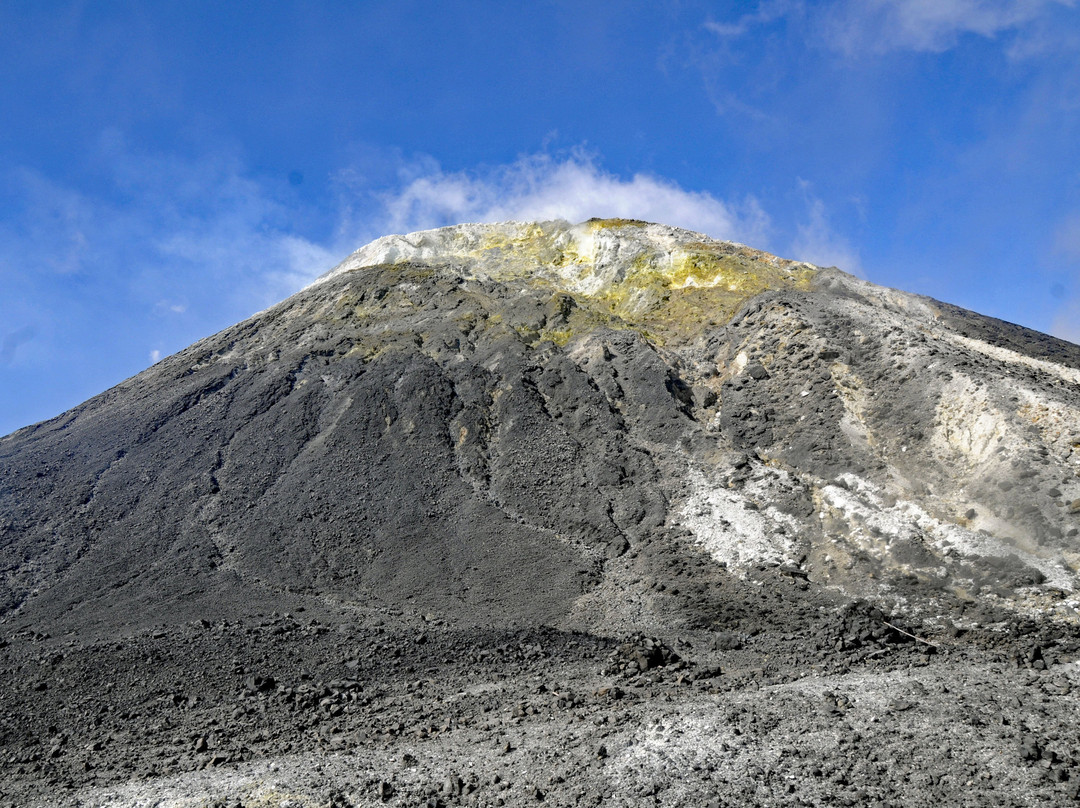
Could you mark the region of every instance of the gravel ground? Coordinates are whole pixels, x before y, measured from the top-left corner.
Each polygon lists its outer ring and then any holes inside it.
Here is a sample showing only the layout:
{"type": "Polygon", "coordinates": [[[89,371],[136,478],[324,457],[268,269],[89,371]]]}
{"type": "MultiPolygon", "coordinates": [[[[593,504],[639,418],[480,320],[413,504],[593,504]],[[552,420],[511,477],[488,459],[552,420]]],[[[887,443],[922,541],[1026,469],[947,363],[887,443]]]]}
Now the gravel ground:
{"type": "Polygon", "coordinates": [[[814,590],[765,598],[759,622],[743,620],[741,632],[692,630],[666,637],[603,637],[551,629],[466,629],[395,609],[365,614],[325,608],[211,624],[207,621],[88,645],[21,632],[0,649],[7,688],[3,689],[0,805],[140,806],[581,805],[1050,805],[1076,800],[1080,786],[1080,747],[1077,743],[1080,636],[1072,629],[1013,620],[965,629],[909,625],[865,604],[842,604],[814,590]]]}

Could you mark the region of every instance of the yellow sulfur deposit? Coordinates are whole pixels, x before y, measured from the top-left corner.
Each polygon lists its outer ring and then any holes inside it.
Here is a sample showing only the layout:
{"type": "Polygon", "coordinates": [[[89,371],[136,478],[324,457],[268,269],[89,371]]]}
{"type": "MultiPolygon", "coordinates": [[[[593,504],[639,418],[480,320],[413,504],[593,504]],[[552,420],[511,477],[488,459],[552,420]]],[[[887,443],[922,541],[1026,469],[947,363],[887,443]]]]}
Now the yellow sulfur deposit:
{"type": "Polygon", "coordinates": [[[747,299],[770,289],[807,289],[816,267],[681,229],[626,219],[593,219],[574,226],[564,221],[460,225],[401,236],[387,236],[362,248],[327,276],[369,266],[435,263],[453,268],[466,278],[489,280],[570,295],[577,305],[559,327],[540,332],[538,337],[562,344],[578,334],[604,325],[635,329],[660,342],[684,339],[706,327],[727,322],[747,299]]]}

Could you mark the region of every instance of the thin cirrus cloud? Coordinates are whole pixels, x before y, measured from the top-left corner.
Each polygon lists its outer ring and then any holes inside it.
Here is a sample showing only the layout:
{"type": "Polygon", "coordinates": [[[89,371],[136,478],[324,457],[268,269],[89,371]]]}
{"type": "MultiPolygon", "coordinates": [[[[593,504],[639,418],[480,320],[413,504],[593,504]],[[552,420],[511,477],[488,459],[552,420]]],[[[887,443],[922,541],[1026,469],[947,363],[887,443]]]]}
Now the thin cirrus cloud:
{"type": "Polygon", "coordinates": [[[733,22],[710,20],[703,26],[722,40],[733,40],[751,33],[754,29],[784,20],[805,21],[829,48],[849,56],[879,55],[899,51],[940,53],[953,47],[962,36],[970,34],[989,39],[1012,35],[1008,50],[1010,56],[1023,58],[1053,47],[1056,35],[1046,29],[1056,11],[1075,8],[1077,0],[838,0],[827,4],[812,5],[796,0],[767,0],[733,22]]]}
{"type": "Polygon", "coordinates": [[[18,215],[0,227],[0,264],[7,275],[18,275],[21,287],[45,299],[64,289],[64,278],[74,278],[85,287],[105,291],[158,315],[183,315],[188,308],[178,300],[188,296],[237,301],[242,307],[244,297],[260,307],[276,301],[331,265],[335,254],[291,231],[296,209],[277,199],[265,182],[254,179],[239,160],[222,155],[200,155],[198,159],[131,152],[111,143],[98,155],[108,183],[90,189],[69,187],[28,169],[13,170],[5,179],[11,195],[18,200],[18,215]]]}
{"type": "Polygon", "coordinates": [[[1064,218],[1057,228],[1054,247],[1055,257],[1067,267],[1071,268],[1076,288],[1073,295],[1065,299],[1056,311],[1050,331],[1057,336],[1080,344],[1080,212],[1076,212],[1064,218]]]}
{"type": "Polygon", "coordinates": [[[962,35],[971,34],[990,39],[1013,33],[1020,40],[1010,48],[1011,55],[1020,55],[1030,51],[1030,43],[1043,35],[1035,29],[1057,9],[1075,7],[1075,0],[842,0],[821,12],[826,42],[834,49],[849,55],[882,54],[892,51],[942,52],[954,46],[962,35]]]}
{"type": "Polygon", "coordinates": [[[2,177],[5,192],[21,200],[22,215],[16,220],[8,220],[0,225],[0,257],[9,266],[26,264],[28,260],[39,270],[58,275],[74,275],[80,272],[90,247],[90,234],[94,233],[94,206],[81,194],[56,182],[37,172],[21,167],[14,167],[2,177]]]}
{"type": "Polygon", "coordinates": [[[0,297],[0,368],[10,378],[35,387],[38,398],[52,402],[43,410],[4,399],[4,430],[75,404],[79,400],[202,337],[278,302],[333,265],[339,256],[295,232],[295,222],[307,213],[268,179],[255,177],[241,161],[221,156],[135,153],[115,146],[98,154],[99,181],[78,185],[23,168],[0,173],[0,185],[14,213],[0,224],[0,276],[6,293],[0,297]]]}
{"type": "Polygon", "coordinates": [[[729,23],[709,20],[704,23],[705,28],[722,38],[736,38],[748,33],[757,26],[764,25],[801,11],[801,4],[790,0],[773,0],[769,2],[763,2],[752,12],[744,14],[735,22],[729,23]]]}
{"type": "Polygon", "coordinates": [[[1055,336],[1080,345],[1080,299],[1073,299],[1060,308],[1054,318],[1050,332],[1055,336]]]}
{"type": "Polygon", "coordinates": [[[831,224],[826,206],[822,200],[812,195],[809,183],[800,181],[806,208],[805,218],[796,224],[796,234],[791,243],[790,255],[820,266],[834,266],[852,274],[864,277],[860,254],[850,241],[837,232],[831,224]]]}
{"type": "Polygon", "coordinates": [[[13,362],[19,346],[32,340],[36,333],[36,328],[32,325],[27,325],[9,332],[4,335],[0,340],[0,366],[9,365],[13,362]]]}

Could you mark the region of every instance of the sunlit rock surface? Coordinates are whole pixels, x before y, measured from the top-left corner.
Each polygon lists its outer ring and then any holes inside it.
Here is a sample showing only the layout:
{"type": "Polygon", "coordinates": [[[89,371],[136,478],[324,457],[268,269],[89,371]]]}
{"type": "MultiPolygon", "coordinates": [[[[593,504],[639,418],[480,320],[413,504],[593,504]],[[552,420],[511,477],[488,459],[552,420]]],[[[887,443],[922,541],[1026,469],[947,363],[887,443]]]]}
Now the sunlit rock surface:
{"type": "MultiPolygon", "coordinates": [[[[294,715],[307,682],[357,680],[361,689],[438,679],[442,699],[477,675],[513,682],[531,666],[601,692],[606,674],[589,660],[642,631],[681,649],[679,686],[729,670],[727,690],[863,670],[868,677],[972,635],[948,664],[1011,642],[997,657],[1038,669],[1051,637],[1071,637],[1080,605],[1080,347],[942,303],[676,228],[627,220],[462,225],[376,240],[291,299],[192,346],[63,415],[0,438],[0,611],[9,682],[2,744],[25,786],[16,803],[55,780],[86,788],[131,780],[122,800],[247,788],[264,776],[255,764],[201,791],[191,782],[170,793],[156,778],[210,765],[210,740],[157,756],[162,736],[219,726],[220,765],[318,753],[321,729],[273,718],[276,692],[294,715]],[[154,718],[113,756],[67,751],[98,743],[99,708],[154,718]],[[133,672],[123,710],[112,695],[112,656],[133,672]],[[57,691],[56,678],[78,682],[87,717],[57,691]],[[153,762],[134,770],[120,760],[142,744],[153,762]],[[259,702],[269,724],[247,718],[259,702]],[[189,704],[189,680],[205,695],[189,704]]],[[[672,717],[657,718],[647,689],[632,702],[635,721],[654,716],[657,732],[629,741],[621,783],[670,779],[699,747],[722,782],[730,784],[735,763],[704,723],[691,740],[677,740],[672,717]],[[667,774],[662,749],[680,749],[681,762],[667,774]]],[[[362,746],[377,737],[392,747],[415,728],[399,700],[323,695],[327,724],[362,746]]],[[[395,789],[421,800],[424,786],[402,770],[400,781],[373,774],[358,792],[381,804],[395,789]]],[[[732,804],[799,804],[789,791],[759,792],[730,791],[732,804]]],[[[461,690],[472,733],[496,749],[479,719],[481,690],[461,690]]],[[[796,704],[784,720],[786,744],[817,721],[796,704]]],[[[860,684],[886,705],[898,679],[860,684]]],[[[915,738],[940,732],[929,718],[906,726],[915,738]]],[[[604,694],[581,708],[585,716],[615,703],[604,694]]],[[[682,782],[678,804],[703,804],[682,782]]],[[[469,796],[453,783],[440,800],[469,796]]],[[[537,748],[560,748],[552,729],[537,748]]],[[[721,710],[693,701],[678,710],[721,710]]],[[[958,683],[953,667],[933,676],[958,683]]]]}
{"type": "Polygon", "coordinates": [[[845,275],[667,226],[620,220],[458,226],[378,239],[281,305],[193,346],[59,418],[3,438],[3,607],[11,614],[37,611],[79,625],[142,619],[126,611],[100,612],[98,599],[130,598],[148,620],[176,598],[186,602],[234,590],[331,592],[348,600],[409,594],[435,609],[456,603],[496,620],[517,617],[577,626],[581,599],[605,578],[604,561],[660,534],[702,548],[736,575],[757,564],[795,565],[815,583],[887,602],[932,599],[941,592],[1072,619],[1080,543],[1080,347],[845,275]],[[542,568],[543,592],[530,590],[542,568]]]}

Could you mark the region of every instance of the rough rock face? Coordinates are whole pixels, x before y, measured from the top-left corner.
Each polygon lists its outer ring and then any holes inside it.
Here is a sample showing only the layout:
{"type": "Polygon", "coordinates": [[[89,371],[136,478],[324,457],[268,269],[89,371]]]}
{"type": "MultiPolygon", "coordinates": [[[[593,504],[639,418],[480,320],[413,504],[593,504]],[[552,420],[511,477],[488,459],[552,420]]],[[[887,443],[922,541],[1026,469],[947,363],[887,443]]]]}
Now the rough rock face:
{"type": "Polygon", "coordinates": [[[374,241],[296,296],[171,357],[62,416],[0,438],[0,621],[4,670],[0,730],[13,804],[60,804],[59,788],[73,800],[226,799],[269,805],[290,789],[325,804],[548,802],[579,805],[620,795],[633,804],[802,804],[845,799],[930,804],[971,792],[1022,801],[1037,792],[1056,800],[1080,782],[1075,751],[1054,736],[1068,724],[1080,562],[1080,347],[930,300],[675,228],[624,220],[458,226],[374,241]],[[975,700],[969,726],[998,721],[996,733],[955,735],[932,783],[895,776],[929,770],[908,738],[940,737],[949,688],[986,688],[1018,689],[1017,705],[975,700]],[[530,754],[512,790],[490,758],[467,750],[486,743],[530,754]],[[861,698],[873,713],[846,722],[842,755],[822,739],[861,698]],[[1024,754],[1009,753],[1007,789],[979,761],[1026,742],[1024,754]],[[281,761],[320,750],[328,771],[321,779],[281,761]],[[406,708],[410,700],[455,717],[438,730],[406,708]],[[525,697],[509,740],[498,718],[506,699],[525,697]],[[1042,688],[1046,711],[1026,715],[1024,687],[1042,688]],[[744,728],[740,717],[758,697],[778,700],[744,728]],[[752,774],[746,762],[780,746],[789,750],[752,774]],[[280,767],[287,787],[267,786],[266,761],[280,767]],[[855,771],[870,743],[881,762],[855,771]],[[326,749],[358,758],[335,770],[326,749]],[[838,755],[848,762],[838,778],[823,781],[838,755]],[[198,781],[181,773],[210,767],[218,774],[198,781]],[[120,663],[133,674],[115,689],[120,663]],[[1046,778],[1026,774],[1041,759],[1046,778]],[[430,769],[451,758],[452,774],[430,769]]]}

